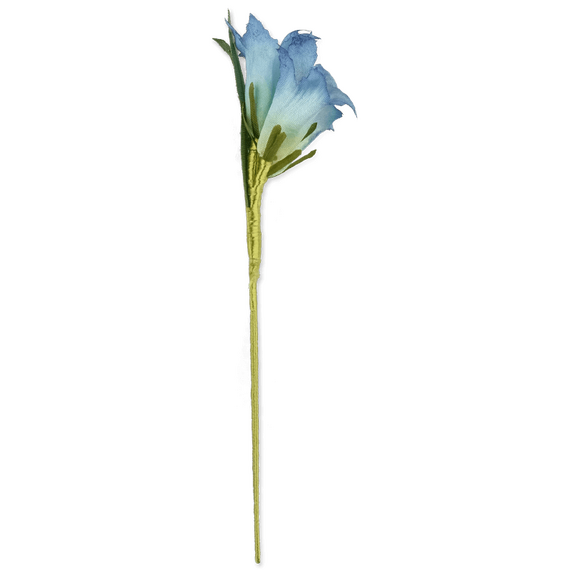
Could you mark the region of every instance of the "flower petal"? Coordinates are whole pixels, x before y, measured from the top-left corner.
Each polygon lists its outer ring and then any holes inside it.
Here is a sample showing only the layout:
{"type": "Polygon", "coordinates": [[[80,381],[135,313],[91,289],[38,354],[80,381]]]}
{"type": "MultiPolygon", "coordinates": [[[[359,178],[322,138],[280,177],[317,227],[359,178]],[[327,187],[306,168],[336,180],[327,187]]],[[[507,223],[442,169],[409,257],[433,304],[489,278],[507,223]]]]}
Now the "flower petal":
{"type": "Polygon", "coordinates": [[[258,146],[261,155],[264,151],[271,129],[276,125],[280,125],[287,136],[277,156],[278,161],[298,148],[308,129],[321,109],[330,104],[330,98],[325,77],[319,69],[312,67],[306,77],[297,82],[295,78],[295,65],[287,50],[281,46],[279,53],[281,68],[280,76],[272,103],[259,139],[258,146]]]}
{"type": "Polygon", "coordinates": [[[314,65],[317,58],[317,49],[316,40],[321,39],[309,33],[299,33],[299,31],[294,31],[287,35],[281,44],[281,48],[286,49],[293,62],[295,70],[295,78],[297,82],[306,77],[314,65]]]}
{"type": "MultiPolygon", "coordinates": [[[[236,40],[236,46],[245,58],[246,62],[246,95],[249,93],[249,85],[253,82],[258,124],[262,128],[273,98],[279,77],[279,63],[278,42],[270,36],[269,32],[264,28],[260,21],[250,14],[250,19],[243,37],[238,34],[232,26],[228,24],[233,33],[236,40]]],[[[249,96],[246,96],[246,108],[247,116],[251,117],[249,96]]]]}
{"type": "Polygon", "coordinates": [[[233,33],[236,44],[237,49],[244,54],[246,49],[243,43],[243,38],[227,20],[226,19],[226,23],[232,32],[233,33]]]}
{"type": "Polygon", "coordinates": [[[319,63],[314,67],[321,72],[326,81],[328,91],[330,96],[330,100],[331,104],[336,105],[344,105],[346,104],[350,106],[355,114],[356,115],[355,107],[351,100],[345,93],[338,89],[337,85],[335,81],[328,71],[326,71],[319,63]]]}
{"type": "MultiPolygon", "coordinates": [[[[343,113],[333,105],[327,105],[321,108],[317,115],[310,119],[311,124],[306,125],[305,133],[307,132],[313,123],[317,123],[315,130],[307,137],[302,139],[302,140],[297,146],[297,150],[302,151],[307,147],[321,134],[326,130],[334,130],[333,125],[334,121],[343,116],[343,113]]],[[[289,164],[288,164],[279,169],[273,169],[271,177],[277,176],[289,168],[289,164]]]]}
{"type": "MultiPolygon", "coordinates": [[[[343,113],[333,105],[327,105],[320,110],[316,116],[312,119],[312,123],[316,122],[317,126],[314,132],[308,137],[301,141],[298,147],[303,150],[308,146],[322,133],[327,130],[333,130],[333,122],[343,116],[343,113]]],[[[307,130],[311,126],[308,125],[307,130]]]]}

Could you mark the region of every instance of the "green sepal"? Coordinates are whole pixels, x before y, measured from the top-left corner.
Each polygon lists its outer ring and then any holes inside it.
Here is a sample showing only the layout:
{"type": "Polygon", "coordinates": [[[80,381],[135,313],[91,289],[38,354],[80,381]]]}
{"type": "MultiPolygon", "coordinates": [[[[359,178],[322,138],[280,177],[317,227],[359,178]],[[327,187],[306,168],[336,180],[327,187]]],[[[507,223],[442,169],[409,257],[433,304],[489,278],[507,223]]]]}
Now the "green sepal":
{"type": "Polygon", "coordinates": [[[302,154],[302,150],[296,150],[286,157],[279,161],[273,164],[269,170],[268,176],[273,176],[288,165],[295,160],[302,154]]]}
{"type": "Polygon", "coordinates": [[[275,141],[270,149],[266,149],[264,156],[264,160],[271,162],[275,161],[279,150],[286,138],[286,133],[282,132],[276,136],[275,141]]]}
{"type": "Polygon", "coordinates": [[[244,105],[241,106],[242,120],[244,125],[250,137],[253,139],[255,138],[250,126],[247,120],[246,115],[246,110],[244,105]]]}
{"type": "Polygon", "coordinates": [[[317,123],[316,122],[311,125],[306,134],[301,140],[305,140],[308,137],[315,131],[317,127],[317,123]]]}
{"type": "Polygon", "coordinates": [[[266,145],[266,149],[268,149],[272,146],[275,141],[276,136],[281,132],[281,126],[279,125],[275,125],[272,130],[268,138],[266,145]]]}
{"type": "Polygon", "coordinates": [[[257,116],[255,100],[254,93],[254,82],[250,83],[249,92],[250,110],[252,130],[253,130],[253,135],[257,140],[259,137],[259,128],[257,116]]]}
{"type": "Polygon", "coordinates": [[[281,132],[281,125],[275,125],[272,130],[268,138],[268,139],[263,157],[267,162],[273,162],[276,157],[278,152],[286,137],[286,133],[281,132]]]}
{"type": "Polygon", "coordinates": [[[215,38],[211,38],[216,42],[217,42],[220,47],[231,57],[231,52],[230,47],[226,41],[221,39],[215,38]]]}
{"type": "Polygon", "coordinates": [[[300,159],[295,162],[294,162],[287,168],[282,172],[285,172],[290,169],[307,160],[313,157],[316,153],[316,149],[315,149],[300,159]]]}

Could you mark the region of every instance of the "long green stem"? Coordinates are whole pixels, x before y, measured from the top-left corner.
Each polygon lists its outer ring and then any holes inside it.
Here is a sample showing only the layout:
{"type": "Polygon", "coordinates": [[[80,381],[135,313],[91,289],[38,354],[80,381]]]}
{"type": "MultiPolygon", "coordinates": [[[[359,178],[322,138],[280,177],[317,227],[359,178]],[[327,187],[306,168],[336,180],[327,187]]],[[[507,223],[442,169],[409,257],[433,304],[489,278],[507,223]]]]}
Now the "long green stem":
{"type": "Polygon", "coordinates": [[[257,304],[257,285],[261,260],[261,198],[264,185],[267,180],[267,175],[271,164],[265,161],[258,155],[255,145],[252,144],[248,158],[248,183],[249,205],[246,209],[247,229],[247,239],[249,259],[250,333],[251,373],[252,449],[253,488],[254,500],[254,517],[255,559],[256,563],[260,563],[260,520],[259,449],[259,386],[258,363],[258,327],[257,304]]]}

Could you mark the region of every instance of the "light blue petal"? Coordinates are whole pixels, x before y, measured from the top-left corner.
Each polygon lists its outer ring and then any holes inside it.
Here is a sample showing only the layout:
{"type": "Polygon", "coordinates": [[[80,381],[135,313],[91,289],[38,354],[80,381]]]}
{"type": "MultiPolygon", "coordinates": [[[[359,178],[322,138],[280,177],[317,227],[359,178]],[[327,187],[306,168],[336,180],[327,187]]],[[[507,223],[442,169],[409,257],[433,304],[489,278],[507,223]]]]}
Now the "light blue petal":
{"type": "MultiPolygon", "coordinates": [[[[342,112],[332,105],[328,105],[320,109],[317,115],[310,119],[309,123],[305,125],[302,130],[306,133],[312,124],[316,122],[317,126],[314,132],[308,137],[303,140],[298,144],[297,149],[303,150],[308,146],[322,133],[326,130],[334,130],[333,126],[333,122],[343,116],[342,112]]],[[[287,169],[290,165],[287,165],[280,170],[274,173],[272,176],[277,176],[287,169]]]]}
{"type": "Polygon", "coordinates": [[[226,23],[232,32],[233,33],[236,44],[237,49],[243,54],[245,51],[245,47],[243,43],[242,37],[226,19],[226,23]]]}
{"type": "Polygon", "coordinates": [[[314,67],[321,72],[326,81],[328,91],[330,96],[330,100],[331,104],[336,105],[344,105],[346,104],[350,106],[355,114],[356,115],[355,107],[351,100],[345,93],[338,89],[337,85],[335,81],[328,71],[326,71],[319,63],[314,67]]]}
{"type": "Polygon", "coordinates": [[[295,72],[295,78],[297,82],[306,77],[314,65],[317,58],[317,49],[316,40],[321,39],[309,33],[299,33],[299,31],[294,31],[287,35],[281,44],[281,48],[286,49],[294,64],[295,72]]]}
{"type": "Polygon", "coordinates": [[[259,139],[258,146],[259,152],[263,154],[268,138],[273,126],[279,124],[287,136],[277,157],[277,161],[286,156],[298,148],[308,129],[322,108],[330,104],[330,98],[325,77],[323,73],[315,67],[311,68],[307,76],[298,83],[295,78],[295,65],[285,48],[281,47],[279,53],[281,68],[280,76],[272,103],[259,139]]]}
{"type": "Polygon", "coordinates": [[[244,36],[240,36],[228,22],[236,40],[236,46],[242,53],[246,61],[246,112],[249,119],[251,116],[250,112],[249,87],[253,82],[258,123],[261,130],[272,102],[279,76],[279,61],[278,42],[270,36],[269,32],[264,28],[260,21],[250,14],[250,18],[244,36]]]}
{"type": "Polygon", "coordinates": [[[322,133],[327,130],[334,130],[333,126],[333,122],[343,116],[343,113],[333,105],[327,105],[320,110],[316,116],[311,119],[311,123],[307,127],[306,133],[312,124],[316,122],[317,126],[314,132],[308,137],[302,141],[298,147],[303,150],[308,146],[322,133]]]}

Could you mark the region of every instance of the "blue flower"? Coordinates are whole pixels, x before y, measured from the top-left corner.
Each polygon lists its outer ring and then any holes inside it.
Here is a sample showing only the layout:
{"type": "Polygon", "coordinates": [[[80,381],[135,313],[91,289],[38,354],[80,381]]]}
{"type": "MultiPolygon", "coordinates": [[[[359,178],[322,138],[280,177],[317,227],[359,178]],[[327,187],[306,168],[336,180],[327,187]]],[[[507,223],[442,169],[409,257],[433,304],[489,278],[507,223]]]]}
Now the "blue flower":
{"type": "MultiPolygon", "coordinates": [[[[325,130],[333,130],[333,122],[343,115],[335,106],[349,105],[356,114],[355,108],[349,97],[339,89],[331,75],[320,65],[315,65],[317,54],[316,37],[310,33],[291,32],[280,45],[254,16],[250,15],[249,23],[242,38],[228,22],[234,36],[237,48],[246,59],[246,117],[251,129],[258,129],[257,149],[260,155],[274,163],[281,161],[293,153],[297,156],[325,130]],[[281,144],[276,153],[269,152],[279,132],[278,125],[281,130],[281,144]],[[253,90],[254,110],[253,117],[249,95],[253,90]]],[[[278,174],[284,170],[285,166],[272,175],[278,174]]]]}

